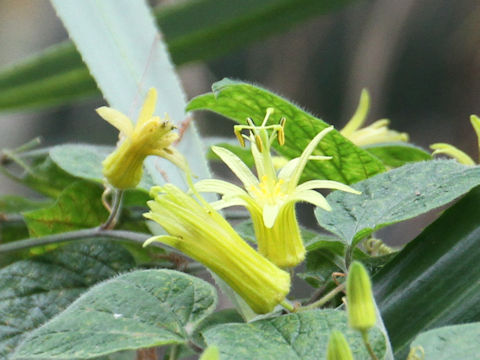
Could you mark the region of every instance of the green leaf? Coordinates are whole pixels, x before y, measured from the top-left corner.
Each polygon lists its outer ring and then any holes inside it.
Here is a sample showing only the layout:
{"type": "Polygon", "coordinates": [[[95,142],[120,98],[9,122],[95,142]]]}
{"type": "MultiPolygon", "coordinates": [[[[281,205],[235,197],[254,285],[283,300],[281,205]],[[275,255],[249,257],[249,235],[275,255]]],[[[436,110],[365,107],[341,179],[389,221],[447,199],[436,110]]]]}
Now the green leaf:
{"type": "Polygon", "coordinates": [[[197,278],[179,272],[168,270],[144,270],[125,274],[96,286],[83,295],[66,310],[43,327],[33,332],[19,347],[14,355],[14,359],[42,359],[89,358],[127,349],[137,349],[169,344],[183,344],[187,342],[189,332],[207,315],[213,312],[216,306],[216,298],[215,289],[209,284],[197,278]]]}
{"type": "Polygon", "coordinates": [[[480,184],[480,167],[465,166],[450,160],[436,160],[432,161],[412,163],[371,178],[352,186],[363,194],[357,195],[336,191],[326,197],[333,210],[329,212],[317,207],[315,212],[319,224],[326,229],[339,236],[345,243],[354,245],[364,237],[385,226],[409,219],[446,204],[467,192],[474,187],[480,184]]]}
{"type": "MultiPolygon", "coordinates": [[[[290,159],[300,156],[304,149],[313,137],[329,125],[320,119],[316,118],[284,99],[266,90],[247,83],[225,79],[213,85],[213,93],[204,94],[192,99],[188,105],[186,110],[211,110],[227,117],[239,123],[244,124],[247,117],[251,117],[257,125],[261,124],[266,112],[267,108],[272,107],[276,110],[269,119],[268,124],[278,124],[282,116],[287,118],[285,127],[286,143],[282,147],[274,142],[273,146],[278,153],[290,159]]],[[[383,171],[384,167],[380,161],[366,151],[356,146],[344,137],[338,131],[332,130],[319,144],[313,155],[324,155],[333,156],[333,159],[326,161],[309,161],[303,175],[303,180],[323,178],[334,180],[349,184],[362,180],[383,171]]]]}
{"type": "Polygon", "coordinates": [[[431,154],[416,146],[406,143],[393,143],[391,144],[383,144],[371,146],[364,148],[370,153],[381,160],[385,166],[392,168],[399,167],[407,163],[421,161],[432,160],[431,154]]]}
{"type": "MultiPolygon", "coordinates": [[[[115,149],[110,146],[104,146],[84,144],[65,144],[50,148],[49,155],[53,161],[57,165],[63,170],[73,176],[92,181],[102,183],[104,182],[104,177],[102,173],[102,161],[115,149]]],[[[148,171],[144,171],[143,178],[137,187],[148,192],[150,188],[154,185],[151,175],[148,171]]]]}
{"type": "MultiPolygon", "coordinates": [[[[255,0],[243,1],[241,6],[232,6],[231,0],[201,0],[184,2],[170,6],[161,6],[155,13],[157,24],[162,29],[174,63],[180,65],[188,62],[208,59],[228,52],[274,33],[285,30],[297,23],[314,16],[331,11],[347,4],[350,0],[255,0]]],[[[0,73],[0,106],[1,110],[60,104],[99,93],[95,82],[90,75],[79,54],[71,42],[65,42],[49,48],[20,63],[3,69],[0,73]]],[[[150,66],[148,60],[143,60],[144,67],[150,66]]]]}
{"type": "Polygon", "coordinates": [[[306,256],[305,271],[297,274],[301,278],[308,282],[312,287],[319,287],[332,282],[332,272],[341,272],[345,271],[344,251],[345,245],[340,242],[332,242],[332,248],[324,248],[313,251],[309,251],[306,256]]]}
{"type": "MultiPolygon", "coordinates": [[[[281,359],[316,360],[325,358],[328,340],[331,331],[335,328],[344,334],[351,348],[355,359],[370,359],[359,333],[349,328],[347,324],[347,317],[345,311],[329,310],[318,310],[286,315],[275,318],[256,321],[245,324],[229,324],[216,326],[205,331],[204,336],[208,345],[215,345],[219,348],[221,357],[231,360],[270,359],[281,359]]],[[[373,328],[368,335],[374,349],[379,358],[383,359],[385,355],[385,339],[379,328],[373,328]]]]}
{"type": "Polygon", "coordinates": [[[106,220],[108,214],[101,201],[102,190],[98,185],[82,181],[79,181],[66,188],[61,194],[53,206],[46,208],[30,211],[23,214],[31,236],[36,237],[63,232],[82,229],[99,225],[106,220]]]}
{"type": "Polygon", "coordinates": [[[0,196],[0,213],[5,214],[13,214],[36,209],[44,207],[52,203],[48,200],[34,200],[18,196],[6,195],[4,196],[0,196]]]}
{"type": "Polygon", "coordinates": [[[222,309],[224,310],[217,311],[211,314],[201,321],[195,329],[192,335],[192,338],[195,343],[201,347],[206,347],[206,345],[202,335],[203,332],[210,328],[221,324],[230,323],[244,323],[244,320],[237,310],[233,309],[222,309]]]}
{"type": "Polygon", "coordinates": [[[480,328],[480,323],[474,323],[443,327],[425,332],[416,337],[412,343],[411,348],[421,346],[425,355],[424,360],[439,360],[462,359],[480,359],[479,350],[480,328]]]}
{"type": "Polygon", "coordinates": [[[120,272],[130,270],[134,265],[133,259],[127,251],[117,244],[106,242],[100,243],[91,241],[69,244],[50,253],[14,263],[0,270],[0,357],[10,359],[14,349],[29,333],[43,324],[56,314],[62,311],[85,290],[96,283],[116,275],[120,272]]]}
{"type": "Polygon", "coordinates": [[[448,210],[409,244],[390,262],[373,277],[374,292],[392,343],[396,355],[400,356],[408,351],[408,345],[417,334],[428,329],[441,326],[476,321],[480,321],[480,272],[472,270],[478,268],[478,260],[480,256],[480,188],[477,187],[448,210]]]}
{"type": "MultiPolygon", "coordinates": [[[[134,119],[149,88],[155,87],[159,94],[156,105],[156,112],[162,116],[166,112],[178,124],[186,118],[185,107],[185,95],[171,62],[161,34],[157,30],[150,9],[145,2],[119,1],[95,2],[52,0],[52,4],[68,31],[70,37],[75,43],[104,96],[110,106],[134,119]]],[[[177,148],[188,160],[194,174],[201,178],[205,178],[209,175],[206,162],[204,158],[200,139],[192,122],[185,130],[182,139],[177,148]]],[[[168,174],[168,181],[179,186],[187,187],[183,172],[170,162],[164,161],[158,164],[158,157],[150,157],[144,162],[155,184],[166,183],[163,173],[168,174]]]]}

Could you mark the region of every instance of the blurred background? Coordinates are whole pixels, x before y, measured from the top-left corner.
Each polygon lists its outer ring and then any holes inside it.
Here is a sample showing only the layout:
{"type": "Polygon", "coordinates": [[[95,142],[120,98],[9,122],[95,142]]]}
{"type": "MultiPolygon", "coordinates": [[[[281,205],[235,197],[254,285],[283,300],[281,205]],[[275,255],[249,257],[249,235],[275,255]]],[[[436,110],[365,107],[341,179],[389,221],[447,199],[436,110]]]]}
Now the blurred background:
{"type": "MultiPolygon", "coordinates": [[[[480,2],[476,0],[401,0],[357,0],[327,15],[317,16],[296,24],[287,31],[269,37],[208,61],[182,65],[178,70],[189,98],[208,91],[212,83],[225,77],[235,78],[257,83],[293,101],[337,128],[341,128],[349,119],[355,108],[362,88],[368,88],[373,100],[368,122],[383,118],[391,118],[391,128],[410,133],[411,142],[425,148],[433,142],[449,142],[464,150],[474,158],[478,158],[477,142],[469,121],[469,114],[480,114],[480,2]]],[[[94,97],[72,104],[45,109],[16,112],[0,112],[0,148],[16,147],[39,135],[43,138],[43,144],[52,145],[68,142],[85,142],[99,144],[115,144],[118,132],[97,116],[93,109],[103,104],[102,98],[94,97]]],[[[67,34],[47,0],[0,0],[0,67],[6,66],[66,39],[67,34]]],[[[231,123],[211,114],[201,114],[197,120],[204,135],[223,136],[231,133],[231,123]]],[[[422,224],[421,219],[414,223],[405,223],[397,231],[395,227],[390,230],[394,242],[411,237],[422,224]]],[[[14,184],[4,177],[0,177],[0,194],[25,193],[25,189],[14,184]]],[[[167,6],[180,1],[151,1],[152,6],[167,6]]],[[[232,7],[242,6],[240,2],[232,1],[232,7]]]]}

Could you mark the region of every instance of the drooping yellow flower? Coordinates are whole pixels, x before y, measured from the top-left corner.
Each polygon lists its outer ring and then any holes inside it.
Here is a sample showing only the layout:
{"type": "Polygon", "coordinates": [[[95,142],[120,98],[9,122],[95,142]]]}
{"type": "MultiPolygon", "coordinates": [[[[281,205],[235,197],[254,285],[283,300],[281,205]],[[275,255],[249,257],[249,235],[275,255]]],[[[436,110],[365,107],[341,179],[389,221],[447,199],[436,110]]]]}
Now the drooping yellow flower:
{"type": "MultiPolygon", "coordinates": [[[[429,146],[434,151],[431,155],[436,155],[443,154],[451,157],[455,159],[462,164],[467,165],[475,165],[475,161],[471,157],[461,150],[454,146],[446,143],[436,143],[429,146]]],[[[480,118],[475,115],[471,115],[470,120],[473,127],[477,136],[477,139],[479,151],[479,158],[480,156],[480,118]]]]}
{"type": "Polygon", "coordinates": [[[388,119],[382,119],[374,122],[367,127],[361,128],[367,117],[370,105],[370,98],[367,90],[363,88],[358,107],[351,119],[340,132],[340,133],[358,146],[365,146],[379,143],[398,142],[407,142],[409,138],[407,133],[402,133],[389,129],[388,126],[390,122],[388,119]]]}
{"type": "Polygon", "coordinates": [[[320,141],[333,127],[326,128],[314,137],[305,149],[300,157],[290,160],[277,172],[274,166],[270,149],[272,143],[276,138],[282,145],[285,140],[283,128],[285,122],[282,118],[281,124],[266,126],[269,116],[274,111],[270,107],[261,126],[255,126],[250,119],[247,126],[235,125],[235,132],[242,145],[245,139],[249,140],[258,178],[251,171],[235,154],[224,148],[215,146],[211,148],[243,183],[244,189],[225,181],[212,179],[199,181],[195,186],[198,191],[205,192],[215,192],[222,195],[222,199],[212,204],[217,209],[238,205],[245,206],[251,215],[258,244],[259,252],[280,267],[293,267],[300,263],[305,258],[305,248],[303,244],[295,211],[295,203],[302,201],[307,202],[327,210],[331,209],[324,197],[313,189],[336,189],[355,193],[359,193],[350,187],[338,182],[326,180],[312,180],[298,185],[301,175],[308,159],[323,160],[331,158],[323,156],[310,156],[320,141]],[[249,137],[240,133],[244,130],[249,130],[249,137]]]}
{"type": "Polygon", "coordinates": [[[172,145],[178,138],[178,134],[171,131],[175,128],[167,116],[163,119],[153,115],[157,97],[157,91],[152,87],[148,93],[135,126],[127,116],[112,108],[103,106],[97,109],[97,113],[104,119],[120,131],[118,147],[103,162],[103,173],[110,184],[119,189],[126,189],[135,187],[140,182],[143,172],[143,162],[148,155],[156,155],[165,158],[184,170],[186,169],[186,162],[184,158],[172,145]]]}
{"type": "Polygon", "coordinates": [[[288,273],[280,269],[258,253],[240,237],[225,219],[200,197],[196,199],[170,184],[164,186],[152,188],[151,193],[154,200],[148,202],[151,211],[144,216],[161,225],[168,234],[154,237],[146,241],[144,247],[154,241],[158,241],[171,246],[179,250],[208,267],[227,283],[234,290],[238,293],[255,312],[260,314],[271,312],[276,305],[283,301],[290,288],[290,277],[288,273]]]}

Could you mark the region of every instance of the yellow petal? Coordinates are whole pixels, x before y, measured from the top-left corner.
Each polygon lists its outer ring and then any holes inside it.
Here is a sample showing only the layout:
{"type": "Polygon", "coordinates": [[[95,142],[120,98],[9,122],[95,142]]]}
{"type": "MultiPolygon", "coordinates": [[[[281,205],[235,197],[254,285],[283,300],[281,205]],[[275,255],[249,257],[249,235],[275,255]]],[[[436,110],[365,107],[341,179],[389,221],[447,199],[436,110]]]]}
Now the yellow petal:
{"type": "Polygon", "coordinates": [[[141,126],[142,125],[152,117],[154,112],[157,98],[157,92],[155,88],[150,88],[149,90],[145,101],[140,112],[137,122],[137,126],[141,126]]]}
{"type": "Polygon", "coordinates": [[[436,150],[431,155],[443,154],[447,155],[455,159],[462,164],[467,165],[475,165],[475,163],[471,157],[462,151],[452,145],[444,143],[438,143],[430,145],[431,150],[436,150]]]}
{"type": "Polygon", "coordinates": [[[241,159],[230,151],[224,148],[216,146],[212,146],[211,148],[214,153],[221,158],[221,159],[243,183],[245,188],[249,189],[253,186],[258,185],[258,180],[253,174],[250,170],[241,159]]]}
{"type": "Polygon", "coordinates": [[[96,111],[101,117],[128,137],[131,137],[133,130],[133,125],[131,121],[127,116],[115,109],[108,107],[102,106],[104,107],[97,108],[96,111]]]}
{"type": "Polygon", "coordinates": [[[368,91],[365,89],[363,89],[360,98],[358,106],[354,114],[350,120],[346,125],[340,132],[343,136],[347,137],[351,135],[355,131],[359,129],[364,123],[369,110],[370,104],[370,99],[368,91]]]}
{"type": "Polygon", "coordinates": [[[315,189],[328,189],[339,190],[356,194],[362,194],[358,191],[349,186],[342,183],[336,181],[326,180],[311,180],[297,186],[296,191],[310,190],[315,189]]]}
{"type": "Polygon", "coordinates": [[[265,204],[263,208],[263,219],[264,223],[267,228],[272,228],[275,223],[276,220],[280,209],[280,205],[276,204],[275,205],[265,204]]]}
{"type": "Polygon", "coordinates": [[[305,190],[299,191],[294,193],[290,198],[289,196],[288,202],[294,201],[295,202],[301,201],[310,203],[327,211],[331,211],[331,208],[324,196],[317,192],[313,190],[305,190]]]}

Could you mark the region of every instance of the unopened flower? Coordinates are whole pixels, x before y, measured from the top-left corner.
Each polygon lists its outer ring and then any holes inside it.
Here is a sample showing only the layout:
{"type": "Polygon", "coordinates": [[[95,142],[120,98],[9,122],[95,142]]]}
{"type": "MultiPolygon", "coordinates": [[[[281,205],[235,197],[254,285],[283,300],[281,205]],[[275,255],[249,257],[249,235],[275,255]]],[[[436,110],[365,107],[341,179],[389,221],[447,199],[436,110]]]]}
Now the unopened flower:
{"type": "Polygon", "coordinates": [[[313,189],[336,189],[358,194],[359,192],[346,185],[335,181],[323,180],[313,180],[298,184],[307,161],[311,159],[318,160],[331,159],[324,156],[310,156],[320,141],[334,127],[328,127],[315,136],[304,150],[300,157],[290,160],[277,172],[275,168],[270,149],[273,141],[278,140],[281,145],[285,140],[283,129],[285,122],[284,118],[279,125],[265,126],[273,109],[269,108],[261,126],[255,126],[250,119],[247,126],[235,125],[235,132],[242,145],[245,139],[249,140],[258,178],[249,169],[235,154],[224,148],[215,146],[211,148],[243,183],[244,189],[225,181],[211,179],[198,182],[195,186],[198,191],[220,193],[223,199],[211,204],[217,209],[238,205],[245,206],[251,215],[258,244],[259,252],[280,267],[293,267],[300,263],[305,258],[305,248],[303,244],[295,211],[295,203],[304,201],[329,211],[331,208],[324,197],[313,189]],[[241,134],[241,130],[249,130],[249,136],[241,134]]]}
{"type": "Polygon", "coordinates": [[[148,155],[156,155],[165,158],[184,170],[186,169],[186,163],[183,156],[171,145],[178,139],[178,135],[172,131],[175,127],[167,116],[163,119],[153,115],[157,96],[157,91],[153,87],[148,93],[135,126],[126,115],[110,107],[99,107],[96,112],[104,119],[120,131],[118,147],[103,162],[103,173],[110,184],[119,189],[126,189],[135,187],[140,182],[143,172],[143,162],[148,155]]]}
{"type": "MultiPolygon", "coordinates": [[[[452,145],[445,143],[436,143],[429,146],[434,151],[431,155],[436,155],[443,154],[451,157],[455,159],[460,163],[466,165],[475,165],[475,161],[471,157],[461,150],[452,145]]],[[[480,155],[480,118],[475,115],[471,115],[470,119],[472,126],[476,132],[478,145],[480,155]]]]}
{"type": "Polygon", "coordinates": [[[363,332],[374,326],[376,322],[375,308],[370,279],[366,269],[360,262],[354,261],[350,266],[348,271],[346,293],[347,291],[347,307],[349,323],[350,327],[363,332]]]}
{"type": "Polygon", "coordinates": [[[387,119],[382,119],[374,122],[368,126],[361,128],[365,121],[370,107],[370,98],[367,90],[363,89],[361,94],[360,101],[355,113],[346,125],[340,132],[345,137],[358,146],[365,146],[379,143],[398,142],[407,142],[409,138],[407,133],[402,133],[388,128],[390,121],[387,119]]]}
{"type": "Polygon", "coordinates": [[[200,197],[198,202],[193,196],[187,194],[170,183],[162,187],[153,187],[151,191],[154,200],[148,202],[151,211],[144,216],[161,225],[169,234],[153,237],[146,241],[144,247],[154,241],[158,241],[171,246],[179,250],[208,267],[234,289],[256,313],[266,313],[272,311],[275,306],[284,300],[290,288],[290,277],[288,273],[282,270],[259,254],[239,236],[225,219],[200,197]]]}
{"type": "Polygon", "coordinates": [[[327,360],[353,360],[353,356],[350,348],[348,343],[345,338],[341,332],[337,330],[333,330],[330,335],[327,350],[327,360]]]}

